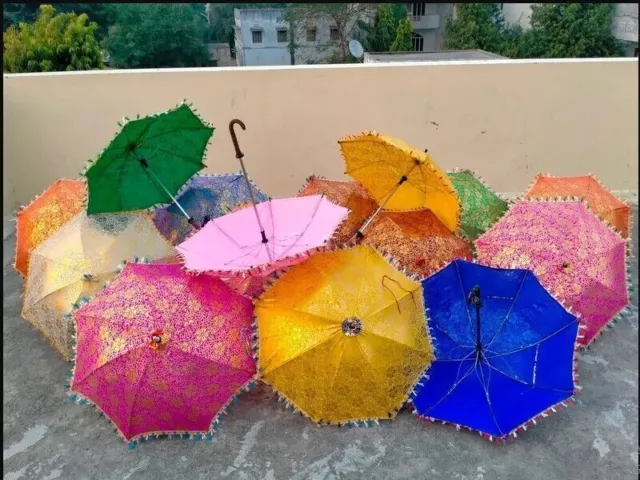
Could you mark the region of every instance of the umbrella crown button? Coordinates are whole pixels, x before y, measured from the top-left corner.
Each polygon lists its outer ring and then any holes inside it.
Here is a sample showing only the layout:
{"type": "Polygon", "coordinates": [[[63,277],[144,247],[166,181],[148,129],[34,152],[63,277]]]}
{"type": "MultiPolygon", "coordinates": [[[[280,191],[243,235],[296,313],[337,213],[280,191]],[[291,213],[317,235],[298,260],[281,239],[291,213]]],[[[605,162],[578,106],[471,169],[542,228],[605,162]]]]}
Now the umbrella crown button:
{"type": "Polygon", "coordinates": [[[351,336],[355,336],[361,333],[362,329],[362,324],[361,320],[355,317],[349,317],[342,321],[342,331],[344,335],[351,336]]]}

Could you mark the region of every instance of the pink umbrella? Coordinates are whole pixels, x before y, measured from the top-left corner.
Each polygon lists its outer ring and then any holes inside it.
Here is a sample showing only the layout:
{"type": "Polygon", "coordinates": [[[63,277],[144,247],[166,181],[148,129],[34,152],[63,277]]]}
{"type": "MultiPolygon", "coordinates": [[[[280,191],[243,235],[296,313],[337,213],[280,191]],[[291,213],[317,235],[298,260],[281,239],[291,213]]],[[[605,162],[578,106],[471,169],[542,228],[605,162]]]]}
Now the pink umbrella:
{"type": "Polygon", "coordinates": [[[617,315],[624,312],[629,302],[626,268],[629,257],[629,243],[615,231],[607,226],[582,201],[545,201],[525,200],[518,202],[489,230],[475,241],[478,261],[497,267],[508,268],[522,268],[532,270],[543,285],[580,316],[585,327],[583,336],[579,336],[579,343],[588,346],[617,315]]]}
{"type": "Polygon", "coordinates": [[[208,275],[197,276],[187,275],[178,264],[127,264],[119,276],[93,300],[73,312],[77,340],[75,363],[70,389],[70,398],[82,402],[91,401],[114,423],[120,435],[130,443],[154,435],[173,434],[210,437],[213,427],[230,402],[253,381],[256,371],[251,349],[251,327],[253,312],[251,301],[234,292],[219,279],[208,275]]]}
{"type": "Polygon", "coordinates": [[[280,268],[298,263],[313,250],[323,247],[343,221],[347,218],[348,210],[331,202],[321,195],[270,200],[226,215],[212,220],[192,236],[176,247],[183,260],[187,270],[195,272],[215,272],[224,276],[254,274],[265,276],[280,268]],[[260,228],[256,228],[256,222],[260,228]]]}

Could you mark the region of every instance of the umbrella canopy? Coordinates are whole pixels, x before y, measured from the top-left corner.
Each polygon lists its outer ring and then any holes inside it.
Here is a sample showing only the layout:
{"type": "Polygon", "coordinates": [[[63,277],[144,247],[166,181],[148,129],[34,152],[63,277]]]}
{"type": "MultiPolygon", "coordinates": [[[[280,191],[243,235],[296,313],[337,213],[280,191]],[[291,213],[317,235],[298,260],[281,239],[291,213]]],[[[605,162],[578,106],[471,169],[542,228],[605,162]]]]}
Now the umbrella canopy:
{"type": "Polygon", "coordinates": [[[478,175],[469,170],[455,170],[447,173],[460,199],[461,211],[460,232],[467,238],[472,241],[491,227],[508,209],[508,203],[491,190],[478,175]]]}
{"type": "Polygon", "coordinates": [[[384,209],[391,211],[404,211],[426,209],[433,211],[440,221],[452,231],[457,230],[460,212],[459,199],[448,177],[426,153],[412,148],[401,140],[371,132],[366,132],[358,136],[346,136],[338,142],[346,165],[346,173],[359,182],[384,209]]]}
{"type": "Polygon", "coordinates": [[[427,276],[444,265],[454,259],[459,258],[471,260],[473,255],[469,244],[449,231],[447,227],[443,225],[431,211],[427,210],[410,212],[384,212],[377,216],[363,237],[362,243],[370,245],[390,256],[409,272],[421,276],[427,276]]]}
{"type": "Polygon", "coordinates": [[[602,219],[615,227],[625,239],[629,236],[629,227],[631,219],[631,211],[630,206],[616,197],[591,174],[571,177],[557,177],[546,174],[538,174],[525,195],[525,199],[542,198],[571,197],[575,196],[582,197],[593,211],[602,219]]]}
{"type": "MultiPolygon", "coordinates": [[[[177,198],[180,205],[201,226],[209,220],[230,213],[234,208],[251,200],[246,182],[241,174],[215,175],[205,175],[201,174],[191,178],[177,198]]],[[[156,210],[153,215],[155,224],[163,235],[174,245],[183,242],[194,230],[175,203],[170,205],[156,210]]],[[[259,201],[265,201],[269,198],[252,184],[252,188],[255,198],[259,201]]]]}
{"type": "Polygon", "coordinates": [[[507,213],[488,231],[476,240],[477,259],[481,262],[504,268],[525,268],[533,271],[545,287],[564,301],[581,316],[586,328],[581,343],[589,345],[610,321],[625,309],[629,302],[629,296],[626,279],[626,270],[629,254],[627,241],[599,220],[582,201],[526,201],[516,202],[507,213]]]}
{"type": "Polygon", "coordinates": [[[334,243],[339,245],[347,242],[355,235],[358,230],[373,213],[377,207],[376,203],[361,185],[356,182],[331,180],[316,176],[312,176],[307,179],[307,184],[299,191],[298,196],[304,196],[321,194],[325,195],[328,200],[349,210],[348,217],[338,229],[333,239],[334,243]]]}
{"type": "Polygon", "coordinates": [[[255,273],[264,276],[279,268],[299,262],[305,257],[301,256],[316,248],[323,247],[343,220],[347,217],[347,209],[334,204],[321,195],[303,197],[276,199],[258,204],[257,211],[265,230],[267,243],[263,242],[255,227],[256,221],[253,208],[246,208],[210,221],[198,232],[176,247],[183,259],[186,269],[197,272],[217,272],[223,275],[233,275],[255,273]]]}
{"type": "Polygon", "coordinates": [[[138,255],[154,260],[175,255],[175,250],[158,232],[148,215],[144,212],[112,214],[104,214],[88,216],[82,211],[42,244],[32,250],[25,290],[22,316],[46,337],[55,349],[67,360],[72,359],[72,321],[64,316],[80,298],[93,295],[109,280],[115,275],[120,262],[138,255]]]}
{"type": "Polygon", "coordinates": [[[574,361],[579,324],[577,318],[569,313],[542,286],[530,271],[497,269],[457,260],[422,282],[426,306],[429,312],[431,330],[436,348],[436,358],[424,379],[420,382],[412,399],[415,414],[430,420],[436,420],[477,431],[487,439],[498,440],[513,436],[569,403],[577,388],[574,376],[574,361]]]}
{"type": "Polygon", "coordinates": [[[176,264],[133,264],[127,265],[105,290],[73,313],[77,339],[75,363],[70,389],[71,398],[87,399],[96,405],[115,425],[120,435],[127,441],[134,441],[150,435],[179,434],[208,435],[217,418],[240,390],[245,389],[255,376],[255,366],[250,347],[253,312],[251,301],[235,293],[220,280],[210,276],[189,276],[176,264]]]}
{"type": "Polygon", "coordinates": [[[407,277],[394,268],[370,246],[358,246],[353,248],[319,253],[290,269],[262,295],[256,304],[256,315],[258,327],[258,370],[263,380],[275,388],[280,395],[315,422],[323,424],[347,424],[394,418],[417,380],[432,360],[432,349],[427,330],[419,283],[407,277]]]}
{"type": "Polygon", "coordinates": [[[205,124],[185,102],[168,111],[133,120],[125,119],[120,131],[109,144],[90,165],[84,174],[88,183],[88,214],[146,209],[155,205],[170,203],[176,194],[189,178],[205,167],[203,157],[207,144],[215,129],[209,124],[205,124]]]}
{"type": "Polygon", "coordinates": [[[16,215],[16,247],[14,267],[23,277],[27,275],[28,264],[31,250],[39,245],[48,238],[83,209],[86,196],[86,189],[84,183],[80,180],[58,179],[28,205],[19,210],[16,215]]]}

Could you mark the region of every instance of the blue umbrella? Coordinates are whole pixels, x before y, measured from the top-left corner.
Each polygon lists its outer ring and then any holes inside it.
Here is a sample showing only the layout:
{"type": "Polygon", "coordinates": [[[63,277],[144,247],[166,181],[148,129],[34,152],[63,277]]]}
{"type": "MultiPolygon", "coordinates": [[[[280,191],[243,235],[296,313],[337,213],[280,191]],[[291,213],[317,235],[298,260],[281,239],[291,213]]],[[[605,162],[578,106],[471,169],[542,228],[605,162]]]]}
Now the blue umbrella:
{"type": "Polygon", "coordinates": [[[416,414],[424,418],[474,430],[493,441],[513,436],[569,403],[577,388],[574,376],[574,356],[579,328],[578,319],[570,313],[543,288],[533,273],[527,270],[499,269],[457,260],[422,282],[426,307],[430,316],[429,324],[436,349],[436,359],[414,392],[411,400],[416,414]]]}
{"type": "MultiPolygon", "coordinates": [[[[225,175],[199,175],[192,177],[178,195],[177,199],[180,204],[199,226],[206,224],[209,220],[225,215],[241,204],[252,202],[246,180],[241,174],[227,174],[225,175]]],[[[160,232],[174,244],[182,243],[194,230],[184,215],[175,204],[154,211],[154,221],[160,232]]],[[[252,184],[252,189],[256,202],[268,201],[268,197],[252,184]]]]}

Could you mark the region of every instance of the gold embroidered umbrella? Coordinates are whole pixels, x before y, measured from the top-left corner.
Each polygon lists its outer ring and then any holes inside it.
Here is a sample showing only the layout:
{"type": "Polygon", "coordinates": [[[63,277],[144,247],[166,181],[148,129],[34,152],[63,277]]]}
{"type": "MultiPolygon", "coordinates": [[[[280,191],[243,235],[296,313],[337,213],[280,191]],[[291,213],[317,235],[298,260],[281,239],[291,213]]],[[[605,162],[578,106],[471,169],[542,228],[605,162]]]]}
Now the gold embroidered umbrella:
{"type": "Polygon", "coordinates": [[[66,315],[81,298],[94,296],[116,273],[118,265],[123,261],[139,256],[155,260],[175,255],[175,250],[159,233],[146,212],[102,214],[88,216],[83,212],[75,217],[48,239],[32,251],[26,283],[22,316],[46,337],[55,349],[67,360],[72,359],[72,321],[66,315]]]}

